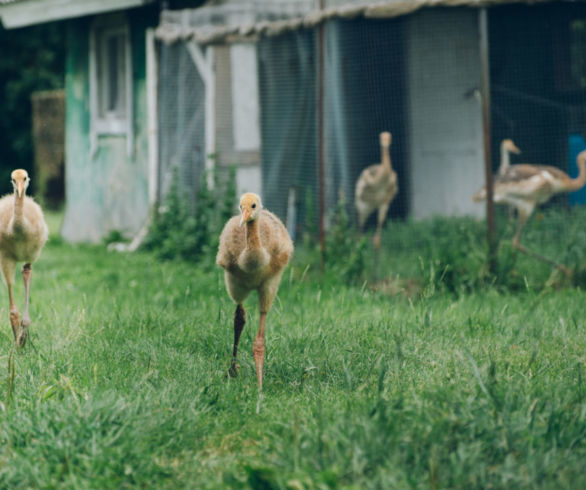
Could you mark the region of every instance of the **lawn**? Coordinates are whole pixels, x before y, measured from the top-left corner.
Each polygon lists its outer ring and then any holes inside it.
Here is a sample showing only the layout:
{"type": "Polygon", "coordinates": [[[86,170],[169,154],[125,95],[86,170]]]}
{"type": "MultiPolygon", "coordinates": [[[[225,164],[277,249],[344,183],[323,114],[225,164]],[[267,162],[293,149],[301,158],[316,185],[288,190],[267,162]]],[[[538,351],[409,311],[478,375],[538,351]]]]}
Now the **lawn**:
{"type": "MultiPolygon", "coordinates": [[[[1,311],[0,372],[0,488],[538,488],[585,488],[586,434],[586,346],[585,295],[580,284],[556,288],[545,285],[550,269],[523,257],[517,259],[514,287],[497,283],[480,286],[459,279],[470,271],[442,264],[467,245],[465,240],[454,250],[435,251],[433,261],[412,247],[380,257],[378,276],[395,267],[398,275],[372,283],[338,280],[335,270],[322,275],[306,262],[302,250],[284,275],[277,301],[268,316],[264,388],[260,411],[251,350],[258,317],[255,295],[246,302],[248,318],[240,346],[240,377],[224,378],[231,358],[233,305],[225,292],[222,273],[211,264],[160,261],[151,253],[120,254],[97,247],[68,245],[53,236],[33,270],[30,342],[23,351],[15,351],[8,316],[6,291],[1,311]],[[450,271],[458,271],[444,287],[450,271]]],[[[401,236],[419,236],[411,223],[387,227],[386,246],[401,236]]],[[[476,235],[477,223],[467,223],[461,237],[476,235]]],[[[22,281],[18,281],[17,299],[22,306],[22,281]]],[[[467,261],[476,263],[476,251],[467,261]]]]}

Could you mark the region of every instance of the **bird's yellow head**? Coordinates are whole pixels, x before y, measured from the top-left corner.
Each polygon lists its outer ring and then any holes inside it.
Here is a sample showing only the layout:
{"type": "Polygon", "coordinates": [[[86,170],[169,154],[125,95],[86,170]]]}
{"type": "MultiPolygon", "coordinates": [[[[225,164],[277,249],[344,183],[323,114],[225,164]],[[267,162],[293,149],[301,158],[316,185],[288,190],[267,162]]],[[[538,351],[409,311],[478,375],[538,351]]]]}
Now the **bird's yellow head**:
{"type": "Polygon", "coordinates": [[[257,194],[251,193],[245,193],[240,200],[240,208],[241,214],[240,227],[244,224],[257,219],[259,215],[262,208],[261,198],[257,194]]]}
{"type": "Polygon", "coordinates": [[[390,132],[386,131],[385,132],[381,132],[379,136],[380,144],[382,146],[383,146],[387,147],[391,145],[392,137],[390,132]]]}
{"type": "Polygon", "coordinates": [[[12,172],[11,177],[11,182],[13,186],[15,191],[19,198],[24,195],[30,183],[30,179],[26,170],[21,169],[17,169],[12,172]]]}
{"type": "Polygon", "coordinates": [[[512,153],[519,154],[521,153],[521,151],[514,143],[511,139],[504,139],[501,144],[501,148],[508,151],[512,153]]]}

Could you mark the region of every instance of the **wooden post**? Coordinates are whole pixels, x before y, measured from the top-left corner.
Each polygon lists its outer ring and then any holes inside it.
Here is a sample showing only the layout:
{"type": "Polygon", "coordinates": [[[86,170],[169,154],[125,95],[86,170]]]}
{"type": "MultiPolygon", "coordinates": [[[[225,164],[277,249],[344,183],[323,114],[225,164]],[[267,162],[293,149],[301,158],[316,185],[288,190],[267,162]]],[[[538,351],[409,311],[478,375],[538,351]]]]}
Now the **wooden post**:
{"type": "Polygon", "coordinates": [[[488,260],[491,273],[495,273],[497,268],[497,262],[494,207],[493,198],[493,183],[492,166],[491,143],[491,116],[490,112],[491,108],[490,95],[490,72],[488,22],[488,16],[486,7],[479,8],[479,21],[481,76],[481,92],[483,131],[484,158],[486,201],[487,235],[488,251],[488,260]]]}
{"type": "MultiPolygon", "coordinates": [[[[321,260],[322,272],[325,268],[325,186],[324,149],[324,68],[325,59],[324,32],[325,26],[322,20],[319,25],[318,36],[318,74],[317,78],[318,90],[317,100],[318,110],[318,119],[317,123],[318,127],[318,175],[319,197],[319,237],[321,256],[321,260]]],[[[320,10],[324,9],[324,0],[320,0],[320,10]]]]}

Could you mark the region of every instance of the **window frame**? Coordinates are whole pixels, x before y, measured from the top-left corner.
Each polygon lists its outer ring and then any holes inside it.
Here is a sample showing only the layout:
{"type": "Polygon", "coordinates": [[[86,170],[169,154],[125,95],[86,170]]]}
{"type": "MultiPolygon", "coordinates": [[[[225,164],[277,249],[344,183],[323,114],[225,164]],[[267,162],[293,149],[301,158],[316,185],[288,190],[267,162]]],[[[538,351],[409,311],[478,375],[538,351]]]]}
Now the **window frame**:
{"type": "Polygon", "coordinates": [[[98,146],[98,137],[104,135],[114,135],[127,136],[127,149],[130,157],[133,146],[133,109],[132,64],[130,30],[126,18],[122,13],[98,17],[92,24],[90,30],[89,82],[90,87],[91,154],[95,156],[98,146]],[[108,42],[113,39],[119,39],[119,43],[123,45],[121,52],[123,58],[117,60],[118,67],[123,64],[125,72],[118,75],[117,86],[124,89],[123,109],[119,107],[115,110],[110,110],[106,107],[111,83],[109,66],[111,66],[107,48],[108,42]]]}

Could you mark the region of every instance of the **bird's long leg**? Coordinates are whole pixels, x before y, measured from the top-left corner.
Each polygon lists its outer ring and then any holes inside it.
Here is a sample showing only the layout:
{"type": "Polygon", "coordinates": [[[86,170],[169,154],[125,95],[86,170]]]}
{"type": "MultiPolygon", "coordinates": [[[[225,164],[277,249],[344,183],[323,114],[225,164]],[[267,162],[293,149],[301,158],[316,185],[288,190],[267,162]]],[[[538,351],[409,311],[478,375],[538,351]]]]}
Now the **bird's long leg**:
{"type": "Polygon", "coordinates": [[[239,367],[236,360],[239,341],[241,333],[246,322],[246,318],[245,311],[242,304],[238,304],[235,311],[234,318],[234,335],[233,356],[230,367],[228,372],[231,377],[237,376],[239,367]]]}
{"type": "Polygon", "coordinates": [[[2,263],[2,272],[7,286],[9,299],[9,317],[15,339],[17,341],[20,330],[20,315],[18,310],[14,301],[13,286],[14,281],[15,263],[5,260],[2,263]]]}
{"type": "Polygon", "coordinates": [[[377,224],[377,228],[374,237],[374,245],[377,250],[379,249],[381,240],[382,226],[386,217],[389,206],[389,203],[385,203],[378,208],[377,224]]]}
{"type": "Polygon", "coordinates": [[[9,298],[9,309],[10,321],[14,336],[17,341],[20,331],[20,314],[16,306],[14,301],[13,290],[13,286],[12,282],[7,283],[9,298]]]}
{"type": "Polygon", "coordinates": [[[516,232],[513,239],[513,247],[521,252],[534,257],[535,258],[549,264],[550,265],[557,268],[565,274],[571,277],[571,270],[562,264],[555,261],[537,253],[537,252],[527,248],[520,243],[520,239],[521,233],[526,223],[529,216],[524,213],[519,213],[519,218],[516,232]]]}
{"type": "Polygon", "coordinates": [[[27,337],[27,330],[31,323],[29,313],[29,307],[30,289],[32,274],[32,267],[30,263],[25,263],[22,268],[22,275],[24,283],[25,289],[25,305],[21,323],[22,328],[19,336],[17,340],[18,345],[22,347],[25,345],[27,337]]]}
{"type": "Polygon", "coordinates": [[[259,328],[253,344],[253,354],[255,362],[257,377],[258,382],[259,392],[262,392],[263,372],[263,368],[265,353],[265,345],[264,340],[265,334],[266,312],[261,312],[260,315],[259,328]]]}

